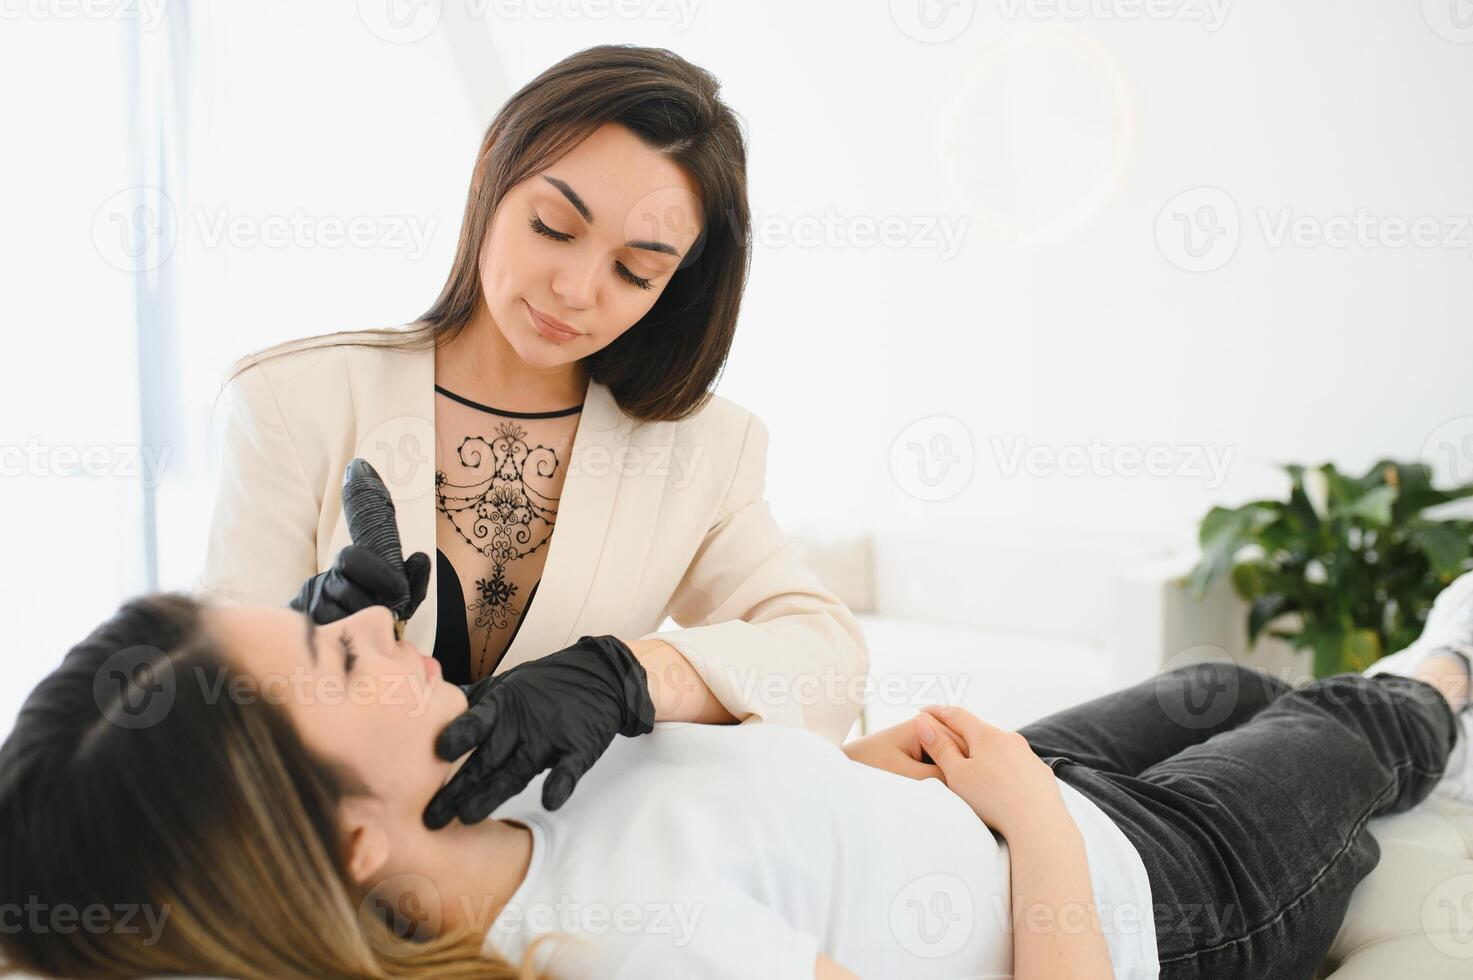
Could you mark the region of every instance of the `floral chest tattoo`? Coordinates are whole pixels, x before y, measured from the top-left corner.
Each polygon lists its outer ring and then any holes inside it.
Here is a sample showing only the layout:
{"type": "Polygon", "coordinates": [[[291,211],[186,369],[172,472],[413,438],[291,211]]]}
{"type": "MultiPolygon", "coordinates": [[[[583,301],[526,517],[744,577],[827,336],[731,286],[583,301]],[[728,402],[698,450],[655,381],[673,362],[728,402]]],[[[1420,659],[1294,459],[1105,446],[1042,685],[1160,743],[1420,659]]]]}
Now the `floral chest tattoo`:
{"type": "Polygon", "coordinates": [[[474,584],[474,595],[465,608],[474,615],[474,627],[483,631],[481,651],[482,668],[493,637],[499,638],[518,621],[524,609],[518,607],[518,585],[507,576],[512,565],[548,546],[556,520],[559,498],[543,492],[561,485],[560,460],[555,448],[529,442],[527,431],[514,420],[497,423],[493,436],[466,435],[449,460],[441,460],[435,474],[436,510],[463,542],[487,560],[474,584]]]}

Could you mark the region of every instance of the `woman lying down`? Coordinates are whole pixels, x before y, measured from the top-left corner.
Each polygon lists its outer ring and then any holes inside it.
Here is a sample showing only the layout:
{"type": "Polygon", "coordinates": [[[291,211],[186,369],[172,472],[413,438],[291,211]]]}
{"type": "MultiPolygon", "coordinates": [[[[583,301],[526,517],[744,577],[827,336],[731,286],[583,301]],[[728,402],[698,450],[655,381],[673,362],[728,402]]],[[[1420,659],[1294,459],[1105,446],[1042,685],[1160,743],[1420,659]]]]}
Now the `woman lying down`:
{"type": "Polygon", "coordinates": [[[1366,819],[1417,804],[1444,770],[1468,687],[1466,659],[1441,651],[1421,659],[1416,677],[1340,675],[1295,690],[1268,676],[1222,664],[1182,669],[1007,733],[957,709],[937,709],[839,749],[812,732],[774,725],[658,724],[650,735],[617,739],[557,812],[539,806],[540,777],[483,823],[427,830],[421,812],[454,768],[431,751],[436,734],[467,705],[460,687],[439,681],[422,652],[394,637],[391,613],[377,606],[309,632],[303,615],[276,607],[208,606],[174,593],[134,599],[75,648],[30,696],[0,757],[0,938],[10,966],[29,973],[78,976],[199,975],[251,977],[752,977],[1309,978],[1336,932],[1352,889],[1378,860],[1366,819]]]}

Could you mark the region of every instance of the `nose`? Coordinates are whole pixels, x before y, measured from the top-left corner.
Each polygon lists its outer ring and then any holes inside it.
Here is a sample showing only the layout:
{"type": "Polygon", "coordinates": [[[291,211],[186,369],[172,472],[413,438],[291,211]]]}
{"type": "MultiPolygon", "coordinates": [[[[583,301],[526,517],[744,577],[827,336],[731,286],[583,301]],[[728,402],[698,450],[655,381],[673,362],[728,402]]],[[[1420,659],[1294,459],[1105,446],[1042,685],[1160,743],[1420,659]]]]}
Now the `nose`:
{"type": "Polygon", "coordinates": [[[552,284],[553,293],[570,309],[588,309],[593,305],[596,292],[596,284],[601,262],[595,256],[581,262],[574,262],[560,270],[552,284]]]}

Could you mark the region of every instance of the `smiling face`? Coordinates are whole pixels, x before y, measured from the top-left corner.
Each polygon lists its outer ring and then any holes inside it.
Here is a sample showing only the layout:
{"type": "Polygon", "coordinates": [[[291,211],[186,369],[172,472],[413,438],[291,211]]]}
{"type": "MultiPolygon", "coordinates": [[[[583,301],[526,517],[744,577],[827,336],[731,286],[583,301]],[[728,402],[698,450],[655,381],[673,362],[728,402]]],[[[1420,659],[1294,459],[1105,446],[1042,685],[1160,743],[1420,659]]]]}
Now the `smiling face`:
{"type": "Polygon", "coordinates": [[[577,361],[612,343],[650,310],[700,234],[702,212],[698,191],[686,172],[661,153],[649,148],[624,126],[610,123],[601,127],[547,169],[512,186],[500,202],[482,244],[479,268],[484,302],[506,341],[529,366],[547,367],[577,361]],[[568,335],[540,323],[533,310],[577,331],[568,335]]]}
{"type": "Polygon", "coordinates": [[[438,758],[432,747],[442,728],[466,709],[467,701],[460,688],[441,679],[437,663],[408,642],[395,639],[392,613],[383,606],[370,607],[332,624],[315,625],[302,613],[273,606],[220,605],[207,608],[206,624],[219,640],[224,658],[251,682],[247,692],[284,708],[310,752],[351,772],[388,812],[382,814],[392,823],[418,828],[424,807],[455,766],[438,758]]]}

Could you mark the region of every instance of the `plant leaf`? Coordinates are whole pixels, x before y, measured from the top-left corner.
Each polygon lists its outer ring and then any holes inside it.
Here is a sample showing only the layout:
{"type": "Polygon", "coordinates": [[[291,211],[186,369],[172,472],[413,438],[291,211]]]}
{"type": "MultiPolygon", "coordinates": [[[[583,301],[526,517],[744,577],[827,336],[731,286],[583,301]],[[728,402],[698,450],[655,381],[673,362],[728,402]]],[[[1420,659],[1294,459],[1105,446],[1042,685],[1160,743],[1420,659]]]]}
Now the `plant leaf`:
{"type": "Polygon", "coordinates": [[[1248,624],[1248,639],[1250,647],[1256,642],[1259,635],[1268,624],[1282,614],[1291,610],[1291,604],[1288,597],[1278,592],[1259,596],[1252,601],[1249,611],[1248,624]]]}
{"type": "Polygon", "coordinates": [[[1372,466],[1363,480],[1369,480],[1373,474],[1382,474],[1383,481],[1398,486],[1399,494],[1393,509],[1393,519],[1398,522],[1408,520],[1428,508],[1473,494],[1473,485],[1443,490],[1433,487],[1431,469],[1423,463],[1402,463],[1384,458],[1372,466]]]}
{"type": "Polygon", "coordinates": [[[1380,486],[1371,489],[1357,498],[1335,508],[1332,512],[1332,517],[1345,517],[1358,518],[1375,527],[1386,527],[1390,525],[1392,516],[1392,507],[1398,495],[1397,488],[1390,486],[1380,486]]]}
{"type": "Polygon", "coordinates": [[[1346,633],[1341,638],[1339,663],[1335,672],[1352,671],[1363,671],[1382,656],[1383,648],[1379,634],[1373,629],[1362,628],[1346,633]]]}
{"type": "Polygon", "coordinates": [[[1252,600],[1270,590],[1269,585],[1270,580],[1277,572],[1277,568],[1269,562],[1259,559],[1240,562],[1232,568],[1231,578],[1234,589],[1239,597],[1248,600],[1252,600]]]}
{"type": "Polygon", "coordinates": [[[1437,575],[1443,579],[1447,579],[1463,570],[1464,563],[1473,555],[1473,543],[1466,529],[1458,523],[1417,522],[1408,533],[1408,540],[1427,557],[1437,575]]]}
{"type": "Polygon", "coordinates": [[[1188,583],[1194,595],[1199,598],[1232,567],[1233,560],[1239,550],[1266,524],[1274,519],[1274,512],[1254,502],[1235,509],[1214,507],[1203,520],[1199,534],[1202,552],[1201,558],[1188,577],[1188,583]]]}
{"type": "Polygon", "coordinates": [[[1316,623],[1310,623],[1302,630],[1294,642],[1297,649],[1309,648],[1312,652],[1312,671],[1315,677],[1323,677],[1338,672],[1341,655],[1341,639],[1339,634],[1316,623]]]}
{"type": "Polygon", "coordinates": [[[1291,477],[1291,486],[1286,512],[1294,518],[1304,528],[1311,531],[1317,528],[1320,522],[1320,517],[1305,491],[1305,468],[1297,464],[1289,464],[1284,467],[1291,477]]]}

